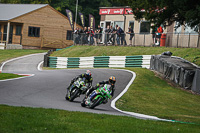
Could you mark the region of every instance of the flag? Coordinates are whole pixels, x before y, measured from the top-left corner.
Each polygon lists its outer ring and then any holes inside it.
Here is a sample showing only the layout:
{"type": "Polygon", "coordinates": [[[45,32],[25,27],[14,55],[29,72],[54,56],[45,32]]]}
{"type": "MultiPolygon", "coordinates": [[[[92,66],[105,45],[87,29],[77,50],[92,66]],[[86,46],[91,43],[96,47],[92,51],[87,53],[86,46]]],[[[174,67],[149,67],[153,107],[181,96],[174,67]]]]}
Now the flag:
{"type": "Polygon", "coordinates": [[[71,11],[66,9],[66,12],[69,20],[70,26],[71,24],[72,31],[74,31],[74,26],[73,19],[73,15],[71,11]]]}
{"type": "Polygon", "coordinates": [[[93,15],[89,14],[89,25],[91,29],[91,30],[95,31],[95,17],[94,19],[93,15]]]}
{"type": "Polygon", "coordinates": [[[84,16],[80,11],[79,13],[80,19],[83,27],[85,27],[85,20],[84,16]]]}

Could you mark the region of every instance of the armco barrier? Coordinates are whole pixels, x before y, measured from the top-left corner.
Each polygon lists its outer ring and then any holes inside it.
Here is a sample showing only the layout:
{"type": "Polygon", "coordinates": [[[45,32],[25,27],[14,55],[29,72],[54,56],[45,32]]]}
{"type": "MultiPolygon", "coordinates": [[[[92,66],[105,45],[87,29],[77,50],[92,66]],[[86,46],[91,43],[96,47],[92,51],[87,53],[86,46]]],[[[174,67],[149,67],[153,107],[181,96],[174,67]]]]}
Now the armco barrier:
{"type": "Polygon", "coordinates": [[[150,63],[151,55],[140,55],[138,56],[103,56],[85,57],[49,57],[49,64],[48,62],[49,67],[56,68],[93,68],[108,67],[116,68],[135,67],[150,68],[150,63]]]}

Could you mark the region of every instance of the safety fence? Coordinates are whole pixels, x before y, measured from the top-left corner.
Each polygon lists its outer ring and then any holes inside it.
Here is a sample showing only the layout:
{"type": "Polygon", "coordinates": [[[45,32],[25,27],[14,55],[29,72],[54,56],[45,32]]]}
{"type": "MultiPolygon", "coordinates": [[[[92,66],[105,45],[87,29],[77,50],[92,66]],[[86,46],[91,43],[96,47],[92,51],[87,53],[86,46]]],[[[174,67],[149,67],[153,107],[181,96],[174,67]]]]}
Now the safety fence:
{"type": "Polygon", "coordinates": [[[200,48],[200,34],[196,33],[195,34],[187,33],[174,33],[166,32],[168,33],[164,33],[160,36],[154,35],[150,33],[135,33],[133,34],[123,33],[119,35],[115,33],[104,33],[98,34],[100,33],[89,34],[81,33],[72,35],[71,40],[73,40],[75,46],[76,45],[89,45],[102,46],[100,45],[109,46],[115,46],[119,45],[128,46],[142,46],[146,47],[159,46],[169,47],[186,48],[200,48]]]}
{"type": "Polygon", "coordinates": [[[52,68],[100,68],[105,67],[116,68],[135,67],[149,68],[150,67],[150,63],[151,55],[140,55],[136,56],[103,56],[85,57],[48,57],[48,66],[52,68]]]}

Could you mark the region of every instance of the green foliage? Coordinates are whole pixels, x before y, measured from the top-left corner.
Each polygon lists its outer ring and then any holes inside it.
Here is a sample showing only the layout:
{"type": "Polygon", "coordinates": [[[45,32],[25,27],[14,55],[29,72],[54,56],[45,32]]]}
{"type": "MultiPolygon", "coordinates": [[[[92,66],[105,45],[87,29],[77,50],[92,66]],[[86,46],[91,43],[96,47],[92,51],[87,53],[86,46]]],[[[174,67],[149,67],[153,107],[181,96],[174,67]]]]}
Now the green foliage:
{"type": "Polygon", "coordinates": [[[131,6],[136,19],[139,20],[143,17],[151,22],[156,23],[154,24],[159,25],[163,24],[166,25],[170,25],[175,21],[180,22],[178,23],[183,24],[188,23],[186,24],[190,26],[196,28],[196,31],[199,31],[200,17],[200,1],[198,0],[142,0],[118,0],[129,6],[131,6]],[[141,12],[141,9],[145,9],[145,12],[141,12]]]}

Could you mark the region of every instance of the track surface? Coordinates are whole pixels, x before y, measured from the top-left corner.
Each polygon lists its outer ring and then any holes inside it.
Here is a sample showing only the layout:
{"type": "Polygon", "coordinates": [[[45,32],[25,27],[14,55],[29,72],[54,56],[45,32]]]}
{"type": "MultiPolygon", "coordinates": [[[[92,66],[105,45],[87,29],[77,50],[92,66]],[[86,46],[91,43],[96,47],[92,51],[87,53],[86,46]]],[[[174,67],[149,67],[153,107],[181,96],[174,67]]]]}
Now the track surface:
{"type": "MultiPolygon", "coordinates": [[[[43,59],[44,54],[36,54],[22,58],[6,63],[3,68],[3,73],[8,73],[31,74],[36,74],[32,77],[29,77],[21,79],[14,80],[8,81],[0,81],[0,104],[3,104],[15,106],[40,107],[45,108],[61,109],[65,110],[87,112],[108,114],[117,115],[128,115],[123,113],[122,113],[115,110],[110,106],[111,102],[110,100],[107,104],[102,104],[94,109],[90,109],[81,107],[80,103],[83,98],[83,96],[74,100],[74,102],[70,102],[65,100],[66,88],[72,79],[79,74],[84,73],[86,69],[71,69],[53,70],[49,70],[39,71],[37,68],[38,65],[43,59]]],[[[132,74],[128,72],[112,69],[89,69],[92,71],[93,81],[93,86],[98,82],[103,80],[107,80],[111,75],[115,76],[117,80],[115,90],[116,88],[114,99],[126,86],[132,77],[132,74]]]]}

